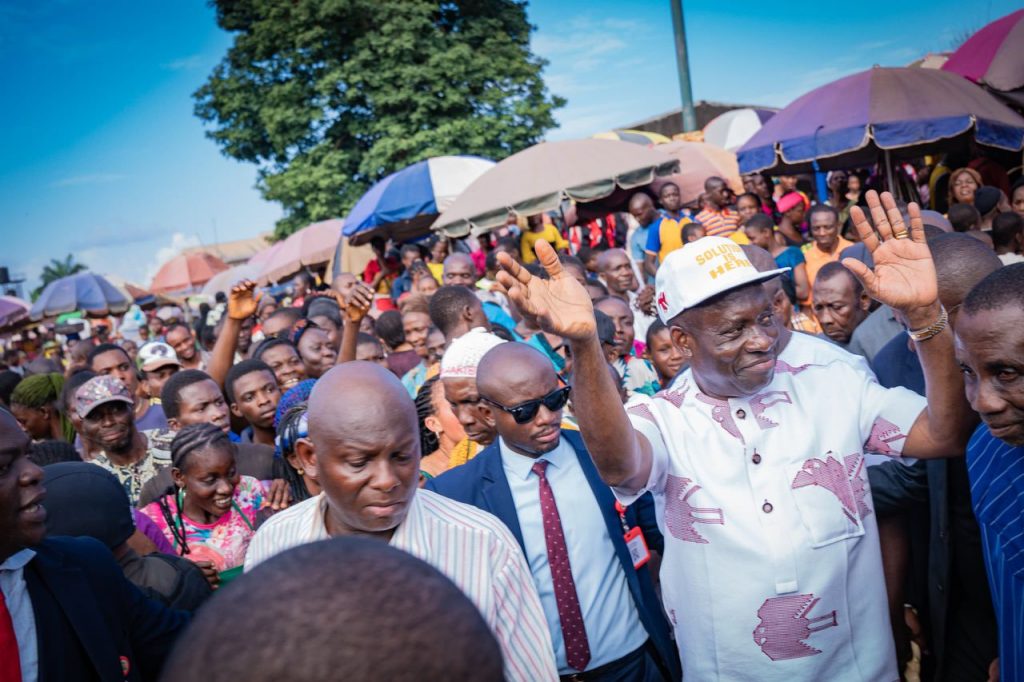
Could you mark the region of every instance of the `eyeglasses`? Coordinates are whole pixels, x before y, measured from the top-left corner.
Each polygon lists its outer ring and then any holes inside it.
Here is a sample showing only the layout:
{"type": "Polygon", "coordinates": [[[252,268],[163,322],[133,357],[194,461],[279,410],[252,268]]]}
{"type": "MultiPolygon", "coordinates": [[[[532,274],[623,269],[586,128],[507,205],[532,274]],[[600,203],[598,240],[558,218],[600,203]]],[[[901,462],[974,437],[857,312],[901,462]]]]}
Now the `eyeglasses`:
{"type": "Polygon", "coordinates": [[[570,385],[557,389],[540,398],[524,402],[512,407],[507,407],[486,397],[481,396],[482,400],[510,414],[517,424],[525,424],[534,419],[542,403],[549,410],[553,412],[561,410],[567,403],[571,389],[570,385]]]}

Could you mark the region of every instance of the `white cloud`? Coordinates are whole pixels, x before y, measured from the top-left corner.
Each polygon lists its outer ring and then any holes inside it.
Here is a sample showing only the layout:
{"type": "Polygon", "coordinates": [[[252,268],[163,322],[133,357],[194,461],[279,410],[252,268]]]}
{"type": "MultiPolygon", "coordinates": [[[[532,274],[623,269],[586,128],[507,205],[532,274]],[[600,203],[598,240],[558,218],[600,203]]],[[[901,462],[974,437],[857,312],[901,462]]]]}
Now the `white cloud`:
{"type": "Polygon", "coordinates": [[[195,54],[173,60],[162,65],[162,69],[175,71],[194,70],[200,68],[203,64],[203,60],[202,55],[195,54]]]}
{"type": "Polygon", "coordinates": [[[62,178],[53,182],[50,186],[54,188],[112,183],[123,179],[127,176],[117,173],[90,173],[62,178]]]}
{"type": "Polygon", "coordinates": [[[185,249],[202,245],[201,241],[197,235],[187,235],[181,232],[176,232],[172,235],[170,244],[163,246],[156,251],[151,262],[147,267],[142,285],[147,287],[162,265],[176,256],[185,249]]]}

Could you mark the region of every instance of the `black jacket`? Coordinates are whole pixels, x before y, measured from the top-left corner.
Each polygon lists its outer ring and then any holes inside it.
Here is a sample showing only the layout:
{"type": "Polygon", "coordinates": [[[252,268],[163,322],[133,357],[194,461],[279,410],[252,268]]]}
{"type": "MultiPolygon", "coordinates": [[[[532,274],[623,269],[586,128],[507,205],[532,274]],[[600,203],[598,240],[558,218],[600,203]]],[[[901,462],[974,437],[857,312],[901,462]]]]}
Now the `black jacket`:
{"type": "Polygon", "coordinates": [[[176,637],[190,621],[187,613],[168,609],[149,599],[126,579],[107,547],[92,538],[53,537],[32,548],[37,554],[25,568],[24,576],[33,607],[38,646],[39,682],[69,682],[103,680],[156,680],[176,637]]]}

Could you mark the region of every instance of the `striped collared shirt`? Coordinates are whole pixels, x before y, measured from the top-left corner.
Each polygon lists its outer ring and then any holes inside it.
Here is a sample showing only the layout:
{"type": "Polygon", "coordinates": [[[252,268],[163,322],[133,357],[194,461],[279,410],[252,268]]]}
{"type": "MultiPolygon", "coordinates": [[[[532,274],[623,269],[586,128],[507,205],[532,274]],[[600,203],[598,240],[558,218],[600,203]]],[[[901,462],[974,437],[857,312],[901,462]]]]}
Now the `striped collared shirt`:
{"type": "MultiPolygon", "coordinates": [[[[550,635],[532,577],[517,543],[503,523],[489,513],[449,499],[427,490],[417,490],[406,517],[395,531],[389,544],[432,565],[454,582],[478,608],[496,636],[503,652],[506,679],[515,681],[556,680],[557,674],[550,635]]],[[[326,499],[322,493],[271,517],[257,532],[250,544],[245,563],[246,570],[292,547],[329,538],[324,522],[326,499]]]]}
{"type": "Polygon", "coordinates": [[[707,236],[717,236],[728,237],[738,229],[740,221],[738,214],[732,210],[726,207],[719,211],[715,211],[709,208],[705,208],[696,215],[694,220],[704,226],[707,236]]]}
{"type": "Polygon", "coordinates": [[[984,557],[998,624],[1000,673],[1003,680],[1024,680],[1024,529],[1020,520],[1024,517],[1024,447],[1014,447],[994,437],[985,424],[980,424],[967,446],[967,463],[973,506],[981,534],[984,557]]]}

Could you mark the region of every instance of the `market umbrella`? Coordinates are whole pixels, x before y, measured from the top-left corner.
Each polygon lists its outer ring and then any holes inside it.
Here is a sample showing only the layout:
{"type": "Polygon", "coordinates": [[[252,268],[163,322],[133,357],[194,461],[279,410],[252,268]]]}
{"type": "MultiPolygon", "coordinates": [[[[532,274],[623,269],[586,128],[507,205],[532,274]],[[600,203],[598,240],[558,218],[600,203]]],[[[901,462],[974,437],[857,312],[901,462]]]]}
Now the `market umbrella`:
{"type": "Polygon", "coordinates": [[[290,235],[263,261],[258,277],[261,283],[281,281],[308,266],[325,264],[330,260],[341,236],[344,221],[340,219],[331,219],[311,224],[290,235]]]}
{"type": "Polygon", "coordinates": [[[371,187],[359,200],[346,217],[343,234],[354,245],[366,243],[374,236],[390,237],[397,242],[428,234],[431,223],[478,177],[495,165],[493,161],[475,156],[441,156],[421,161],[389,175],[371,187]]]}
{"type": "Polygon", "coordinates": [[[942,69],[962,76],[976,83],[987,87],[1014,102],[1019,106],[1024,105],[1024,8],[987,24],[975,33],[950,55],[942,69]]]}
{"type": "Polygon", "coordinates": [[[766,170],[775,173],[797,173],[862,166],[878,162],[880,157],[911,158],[965,143],[971,139],[979,144],[1014,151],[1024,149],[1024,119],[988,93],[955,74],[943,70],[875,67],[818,88],[798,98],[768,121],[737,153],[741,173],[766,170]]]}
{"type": "Polygon", "coordinates": [[[187,292],[194,290],[207,282],[216,274],[225,270],[229,267],[223,260],[206,252],[186,252],[178,255],[162,265],[153,279],[150,288],[153,293],[187,292]]]}
{"type": "Polygon", "coordinates": [[[655,179],[651,187],[657,192],[666,182],[673,182],[679,187],[682,203],[689,204],[696,201],[704,190],[704,183],[707,178],[714,176],[722,177],[736,194],[743,193],[743,185],[740,177],[735,153],[707,143],[674,141],[658,148],[679,161],[679,171],[672,175],[655,179]]]}
{"type": "Polygon", "coordinates": [[[242,280],[248,279],[253,280],[258,279],[260,268],[258,264],[254,265],[251,261],[230,268],[216,274],[203,286],[201,293],[212,298],[216,293],[221,292],[228,293],[233,285],[242,280]]]}
{"type": "Polygon", "coordinates": [[[0,295],[0,328],[6,327],[27,317],[31,306],[23,300],[12,296],[0,295]]]}
{"type": "Polygon", "coordinates": [[[128,309],[132,301],[101,276],[90,272],[84,272],[58,279],[47,285],[30,310],[30,316],[34,321],[46,317],[53,317],[64,313],[80,310],[97,315],[120,314],[128,309]]]}
{"type": "Polygon", "coordinates": [[[591,137],[598,139],[619,140],[647,146],[667,143],[671,141],[668,137],[659,133],[639,130],[614,130],[596,134],[591,137]]]}
{"type": "Polygon", "coordinates": [[[438,219],[432,227],[453,237],[465,236],[471,232],[479,234],[504,225],[510,212],[522,215],[531,215],[558,209],[563,199],[572,199],[578,202],[594,201],[610,196],[617,188],[630,189],[649,184],[656,177],[676,172],[678,161],[657,149],[617,141],[592,139],[540,143],[502,160],[470,185],[438,219]]]}
{"type": "Polygon", "coordinates": [[[728,111],[712,119],[703,129],[704,141],[730,151],[735,151],[745,143],[762,127],[765,122],[774,116],[775,110],[752,108],[742,108],[728,111]]]}

